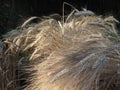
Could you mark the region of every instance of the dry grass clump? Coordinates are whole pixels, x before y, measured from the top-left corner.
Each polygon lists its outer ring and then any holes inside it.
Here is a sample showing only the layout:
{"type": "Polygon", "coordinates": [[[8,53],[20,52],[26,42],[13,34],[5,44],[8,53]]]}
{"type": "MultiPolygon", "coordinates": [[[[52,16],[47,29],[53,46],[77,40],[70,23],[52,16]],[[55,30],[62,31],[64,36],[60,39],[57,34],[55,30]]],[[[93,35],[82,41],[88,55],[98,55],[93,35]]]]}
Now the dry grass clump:
{"type": "MultiPolygon", "coordinates": [[[[32,68],[26,69],[27,72],[32,72],[31,77],[27,79],[30,84],[26,83],[24,90],[111,90],[116,90],[116,88],[120,88],[120,47],[119,38],[114,24],[118,21],[111,16],[104,18],[100,16],[96,16],[94,13],[90,14],[92,12],[84,11],[77,13],[71,13],[65,20],[65,22],[56,20],[51,18],[50,19],[46,19],[42,21],[35,25],[30,25],[27,27],[24,26],[29,23],[32,18],[25,22],[19,30],[15,30],[10,32],[4,36],[5,42],[8,46],[7,50],[5,52],[6,56],[12,55],[8,58],[2,56],[3,60],[6,58],[7,62],[14,60],[15,64],[12,62],[12,67],[16,66],[23,65],[26,60],[32,64],[32,68]]],[[[12,70],[13,74],[16,70],[12,70]]]]}

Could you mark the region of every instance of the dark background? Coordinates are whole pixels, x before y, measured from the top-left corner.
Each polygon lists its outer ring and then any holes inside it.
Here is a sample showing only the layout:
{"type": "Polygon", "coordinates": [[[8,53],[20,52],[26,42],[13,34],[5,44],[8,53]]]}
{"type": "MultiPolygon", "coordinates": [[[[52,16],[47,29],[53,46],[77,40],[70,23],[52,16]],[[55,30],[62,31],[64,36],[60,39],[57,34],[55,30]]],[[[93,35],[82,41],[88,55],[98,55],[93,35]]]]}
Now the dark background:
{"type": "MultiPolygon", "coordinates": [[[[71,4],[78,9],[81,10],[81,8],[88,7],[86,8],[95,12],[95,13],[99,15],[100,14],[108,16],[108,15],[112,15],[120,21],[120,0],[0,0],[0,35],[1,35],[10,30],[13,29],[18,26],[28,18],[32,16],[45,16],[56,13],[62,14],[62,8],[63,2],[69,2],[67,3],[71,4]]],[[[71,11],[71,8],[67,6],[66,5],[65,12],[68,13],[71,11]]]]}

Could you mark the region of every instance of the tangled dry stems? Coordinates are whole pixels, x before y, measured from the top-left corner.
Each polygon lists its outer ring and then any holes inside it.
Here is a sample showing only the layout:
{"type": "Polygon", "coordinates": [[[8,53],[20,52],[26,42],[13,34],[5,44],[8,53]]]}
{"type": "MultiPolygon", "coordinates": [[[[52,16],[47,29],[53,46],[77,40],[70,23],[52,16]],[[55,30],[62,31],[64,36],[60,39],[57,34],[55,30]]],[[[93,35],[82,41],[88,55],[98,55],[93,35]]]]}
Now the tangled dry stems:
{"type": "MultiPolygon", "coordinates": [[[[16,30],[9,32],[3,37],[7,39],[6,40],[5,43],[9,45],[5,53],[7,55],[8,55],[12,53],[12,57],[14,57],[14,60],[17,61],[17,65],[25,64],[23,62],[27,58],[32,65],[32,68],[27,69],[26,68],[27,72],[36,71],[36,72],[31,74],[31,77],[27,80],[31,83],[25,85],[27,86],[23,89],[26,90],[107,90],[111,89],[112,90],[116,90],[116,88],[120,88],[119,86],[120,84],[120,54],[119,35],[118,37],[117,32],[114,24],[118,21],[111,16],[109,17],[104,18],[100,16],[96,16],[95,14],[89,15],[83,14],[85,15],[78,13],[80,14],[70,13],[72,14],[67,16],[66,22],[58,21],[54,19],[50,18],[51,19],[46,19],[35,25],[31,25],[27,28],[23,28],[26,24],[22,25],[22,29],[21,27],[20,30],[16,30]],[[21,51],[27,54],[25,55],[21,55],[21,57],[19,53],[21,52],[21,51]],[[33,62],[38,62],[36,63],[33,62]]],[[[31,19],[27,20],[29,21],[26,21],[28,24],[31,19]]]]}

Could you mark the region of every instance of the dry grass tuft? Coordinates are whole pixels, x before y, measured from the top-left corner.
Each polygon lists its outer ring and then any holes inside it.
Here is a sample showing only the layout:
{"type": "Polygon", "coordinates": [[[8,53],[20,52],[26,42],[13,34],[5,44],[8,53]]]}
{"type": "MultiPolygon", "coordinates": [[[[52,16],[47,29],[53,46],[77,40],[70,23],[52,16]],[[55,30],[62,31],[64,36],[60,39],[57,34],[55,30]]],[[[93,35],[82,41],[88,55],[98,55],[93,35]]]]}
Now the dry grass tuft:
{"type": "MultiPolygon", "coordinates": [[[[10,63],[4,65],[0,65],[3,69],[3,66],[11,65],[12,70],[9,70],[14,74],[12,79],[9,80],[14,80],[15,70],[14,71],[16,65],[18,67],[27,63],[32,65],[32,68],[25,69],[28,72],[32,72],[31,76],[28,81],[29,83],[26,84],[24,90],[111,90],[116,90],[116,88],[120,88],[120,43],[115,26],[115,22],[119,22],[111,16],[104,18],[100,16],[96,16],[96,15],[89,11],[82,11],[80,12],[73,12],[66,18],[65,22],[56,20],[52,18],[46,19],[35,25],[30,25],[27,27],[25,27],[30,21],[36,17],[31,18],[26,21],[19,30],[15,30],[7,33],[9,34],[4,35],[5,41],[8,47],[4,53],[6,57],[2,56],[2,60],[10,63]]],[[[21,68],[24,69],[26,68],[21,68]]]]}

